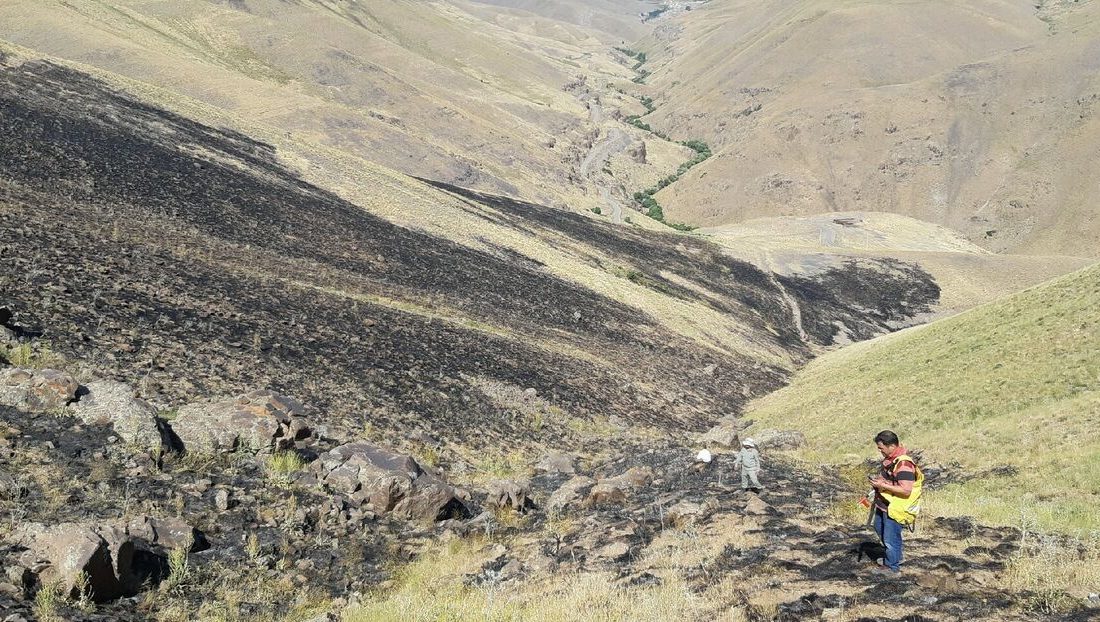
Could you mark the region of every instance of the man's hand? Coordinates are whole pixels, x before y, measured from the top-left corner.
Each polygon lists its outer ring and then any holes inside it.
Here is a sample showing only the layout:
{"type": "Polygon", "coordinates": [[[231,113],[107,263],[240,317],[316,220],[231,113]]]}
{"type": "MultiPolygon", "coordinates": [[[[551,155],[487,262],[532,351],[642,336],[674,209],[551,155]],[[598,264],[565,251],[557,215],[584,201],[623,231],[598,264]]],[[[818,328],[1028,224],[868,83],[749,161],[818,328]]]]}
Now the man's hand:
{"type": "Polygon", "coordinates": [[[869,481],[871,485],[875,490],[880,491],[887,488],[889,484],[883,477],[879,476],[869,481]]]}

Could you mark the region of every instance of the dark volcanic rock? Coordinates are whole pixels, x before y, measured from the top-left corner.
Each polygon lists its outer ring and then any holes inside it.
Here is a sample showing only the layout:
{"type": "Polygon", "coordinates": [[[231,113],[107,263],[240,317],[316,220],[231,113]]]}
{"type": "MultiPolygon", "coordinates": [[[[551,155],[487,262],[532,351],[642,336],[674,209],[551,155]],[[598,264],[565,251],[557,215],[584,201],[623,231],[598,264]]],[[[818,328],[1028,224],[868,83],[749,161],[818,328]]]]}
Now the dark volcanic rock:
{"type": "Polygon", "coordinates": [[[133,390],[127,384],[111,381],[96,381],[84,386],[80,392],[79,401],[71,405],[71,410],[87,424],[109,424],[124,441],[142,449],[156,451],[164,445],[164,436],[154,408],[134,396],[133,390]]]}
{"type": "Polygon", "coordinates": [[[171,428],[187,450],[203,452],[230,451],[240,448],[256,452],[269,452],[293,448],[298,442],[308,440],[313,435],[306,422],[304,408],[296,401],[271,391],[256,391],[231,399],[190,404],[180,408],[171,428]]]}
{"type": "Polygon", "coordinates": [[[135,545],[126,531],[111,527],[64,523],[50,527],[34,524],[22,526],[14,538],[29,550],[23,557],[28,560],[45,560],[49,562],[44,581],[60,581],[63,594],[77,596],[76,586],[81,572],[86,575],[92,598],[100,602],[136,593],[138,587],[137,580],[131,571],[135,545]]]}
{"type": "Polygon", "coordinates": [[[322,455],[312,466],[319,479],[332,491],[344,494],[356,502],[367,504],[371,510],[380,514],[390,514],[421,521],[431,521],[467,517],[469,512],[462,500],[458,498],[455,489],[436,477],[424,472],[412,457],[394,452],[363,442],[357,442],[340,446],[322,455]]]}
{"type": "Polygon", "coordinates": [[[17,368],[0,369],[0,403],[29,411],[42,411],[58,409],[63,407],[74,399],[79,385],[70,375],[56,370],[28,370],[17,368]]]}

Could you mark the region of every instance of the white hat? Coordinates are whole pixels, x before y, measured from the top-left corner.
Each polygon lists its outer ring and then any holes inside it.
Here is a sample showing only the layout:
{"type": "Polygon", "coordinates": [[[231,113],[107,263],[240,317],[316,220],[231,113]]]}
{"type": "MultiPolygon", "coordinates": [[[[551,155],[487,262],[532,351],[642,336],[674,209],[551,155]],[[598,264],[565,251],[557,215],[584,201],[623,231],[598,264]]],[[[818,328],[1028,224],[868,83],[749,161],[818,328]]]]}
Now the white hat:
{"type": "Polygon", "coordinates": [[[712,459],[712,454],[706,449],[702,449],[696,456],[696,462],[710,463],[712,459]]]}
{"type": "Polygon", "coordinates": [[[750,447],[755,447],[755,443],[752,438],[746,438],[742,443],[743,446],[750,447]]]}

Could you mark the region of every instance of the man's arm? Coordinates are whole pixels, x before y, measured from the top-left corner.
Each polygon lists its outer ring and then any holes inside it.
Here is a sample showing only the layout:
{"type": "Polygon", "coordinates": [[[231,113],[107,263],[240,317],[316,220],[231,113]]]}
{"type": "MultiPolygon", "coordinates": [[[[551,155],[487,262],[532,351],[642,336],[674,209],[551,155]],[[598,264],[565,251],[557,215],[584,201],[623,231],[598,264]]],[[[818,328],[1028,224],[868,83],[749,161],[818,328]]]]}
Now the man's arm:
{"type": "Polygon", "coordinates": [[[907,462],[902,462],[897,468],[894,475],[899,483],[893,484],[880,476],[871,482],[872,486],[877,490],[891,494],[900,498],[907,498],[911,495],[916,479],[915,465],[907,462]]]}

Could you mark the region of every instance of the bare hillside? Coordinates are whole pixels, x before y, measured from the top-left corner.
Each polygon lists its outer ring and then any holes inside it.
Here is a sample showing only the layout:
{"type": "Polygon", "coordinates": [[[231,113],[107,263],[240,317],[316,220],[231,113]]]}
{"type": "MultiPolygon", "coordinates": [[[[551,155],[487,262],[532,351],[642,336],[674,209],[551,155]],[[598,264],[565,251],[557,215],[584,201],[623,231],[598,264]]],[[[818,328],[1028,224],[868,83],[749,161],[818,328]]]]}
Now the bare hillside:
{"type": "Polygon", "coordinates": [[[575,25],[526,12],[506,13],[479,4],[385,1],[368,3],[286,2],[267,0],[228,3],[111,1],[41,2],[6,2],[0,9],[0,38],[37,53],[82,63],[91,68],[158,87],[169,107],[177,99],[195,99],[219,110],[410,174],[551,203],[591,194],[575,169],[600,130],[590,119],[589,103],[562,88],[587,74],[630,79],[629,69],[613,61],[597,19],[595,24],[575,25]]]}
{"type": "Polygon", "coordinates": [[[803,0],[795,3],[717,0],[664,24],[637,46],[648,51],[656,111],[643,119],[677,137],[701,137],[716,143],[716,155],[657,196],[675,219],[708,226],[764,216],[801,215],[834,211],[889,211],[948,226],[984,247],[999,251],[1095,255],[1100,228],[1094,214],[1100,126],[1095,113],[1100,97],[1097,47],[1100,5],[1093,2],[921,2],[896,3],[872,0],[844,3],[803,0]]]}

